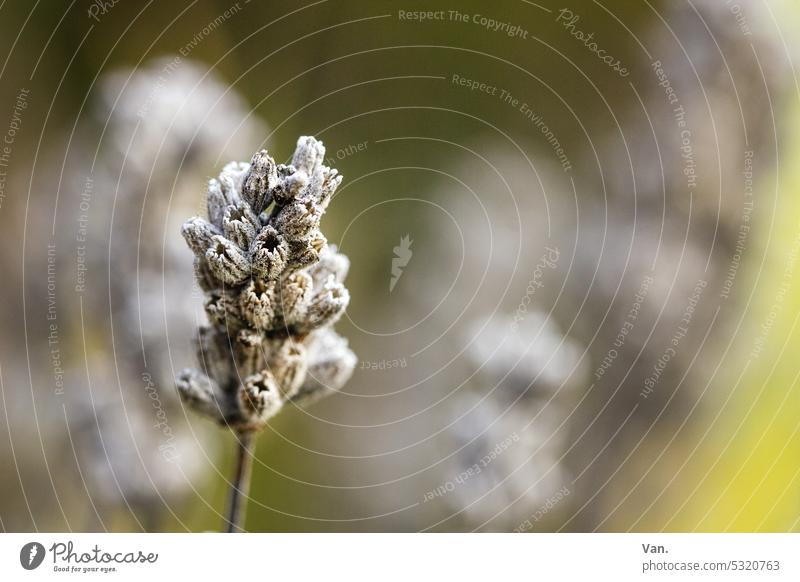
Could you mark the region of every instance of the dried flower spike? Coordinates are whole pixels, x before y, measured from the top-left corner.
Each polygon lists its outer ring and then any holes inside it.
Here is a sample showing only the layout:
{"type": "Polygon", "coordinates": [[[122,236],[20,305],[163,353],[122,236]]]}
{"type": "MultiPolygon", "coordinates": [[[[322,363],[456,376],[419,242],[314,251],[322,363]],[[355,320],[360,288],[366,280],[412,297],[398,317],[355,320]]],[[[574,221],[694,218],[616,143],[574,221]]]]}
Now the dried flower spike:
{"type": "MultiPolygon", "coordinates": [[[[208,220],[196,216],[183,223],[182,234],[195,256],[195,275],[206,296],[205,308],[211,325],[198,330],[198,356],[202,370],[183,370],[176,383],[183,402],[197,412],[239,433],[241,455],[251,455],[251,434],[259,430],[288,403],[302,406],[341,388],[352,374],[356,360],[346,341],[331,328],[349,304],[349,294],[343,283],[350,262],[327,242],[320,229],[320,220],[342,176],[324,164],[325,147],[313,137],[300,137],[290,165],[277,165],[265,150],[257,152],[249,163],[228,163],[218,178],[209,182],[207,202],[208,220]]],[[[241,484],[236,484],[228,530],[238,528],[237,514],[241,484]]]]}

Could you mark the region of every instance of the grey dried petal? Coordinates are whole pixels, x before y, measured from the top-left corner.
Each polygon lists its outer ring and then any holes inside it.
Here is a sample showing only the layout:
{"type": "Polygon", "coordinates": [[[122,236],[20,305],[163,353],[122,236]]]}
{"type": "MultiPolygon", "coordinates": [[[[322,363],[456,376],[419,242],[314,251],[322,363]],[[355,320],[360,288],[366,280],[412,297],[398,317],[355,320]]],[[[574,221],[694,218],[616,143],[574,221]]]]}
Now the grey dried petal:
{"type": "Polygon", "coordinates": [[[278,175],[275,161],[268,154],[266,150],[261,150],[255,154],[251,160],[249,170],[243,181],[242,188],[242,197],[252,208],[257,215],[265,210],[272,200],[272,191],[278,183],[278,175]]]}
{"type": "Polygon", "coordinates": [[[262,330],[266,330],[271,328],[275,320],[277,299],[275,295],[274,287],[261,280],[253,280],[244,287],[240,293],[239,302],[241,311],[246,320],[254,327],[262,330]]]}
{"type": "Polygon", "coordinates": [[[244,250],[249,250],[252,243],[261,227],[260,221],[247,204],[242,203],[226,207],[223,219],[223,231],[226,238],[232,241],[244,250]]]}
{"type": "Polygon", "coordinates": [[[260,278],[269,281],[277,280],[286,267],[289,254],[289,245],[273,226],[267,226],[259,232],[252,246],[251,252],[253,273],[260,278]]]}
{"type": "Polygon", "coordinates": [[[233,335],[246,325],[240,314],[238,302],[235,296],[229,292],[221,291],[213,291],[208,294],[204,306],[209,322],[216,328],[229,334],[227,335],[233,335]]]}
{"type": "Polygon", "coordinates": [[[237,395],[241,418],[238,428],[251,430],[263,428],[267,421],[279,411],[282,406],[282,402],[277,384],[271,373],[265,371],[248,377],[243,381],[242,388],[237,395]]]}
{"type": "Polygon", "coordinates": [[[237,371],[239,377],[244,377],[252,375],[264,369],[265,365],[263,337],[257,332],[243,328],[239,333],[234,344],[236,353],[237,371]]]}
{"type": "Polygon", "coordinates": [[[214,226],[202,218],[198,217],[192,217],[183,224],[181,228],[181,233],[190,249],[198,256],[204,256],[208,249],[213,244],[213,237],[220,234],[219,230],[214,226]]]}
{"type": "Polygon", "coordinates": [[[233,411],[228,398],[222,392],[213,380],[201,372],[193,369],[184,369],[177,378],[177,387],[182,401],[196,412],[209,418],[220,424],[224,424],[226,419],[233,411]]]}
{"type": "Polygon", "coordinates": [[[282,282],[277,294],[277,310],[284,325],[288,326],[292,326],[303,321],[307,313],[312,296],[313,290],[313,282],[311,278],[307,273],[301,272],[297,272],[285,278],[282,282]]]}
{"type": "Polygon", "coordinates": [[[300,328],[307,331],[335,323],[341,316],[349,303],[350,296],[348,290],[331,275],[318,293],[314,296],[308,309],[307,314],[300,328]]]}
{"type": "Polygon", "coordinates": [[[205,255],[209,268],[217,279],[229,285],[238,285],[245,281],[250,275],[250,263],[247,256],[232,242],[217,234],[212,240],[212,244],[205,255]]]}
{"type": "Polygon", "coordinates": [[[338,252],[335,245],[328,245],[319,253],[319,261],[315,264],[309,267],[309,273],[312,277],[315,289],[321,289],[330,276],[333,276],[336,282],[343,283],[349,270],[350,262],[346,255],[338,252]]]}
{"type": "Polygon", "coordinates": [[[296,394],[304,382],[306,374],[306,351],[303,345],[290,339],[282,342],[280,347],[272,353],[268,365],[268,369],[275,379],[284,399],[290,399],[296,394]]]}
{"type": "Polygon", "coordinates": [[[323,328],[313,333],[307,341],[307,372],[302,386],[290,400],[299,406],[306,406],[333,392],[340,390],[351,377],[357,362],[355,354],[349,349],[347,340],[329,328],[323,328]]]}

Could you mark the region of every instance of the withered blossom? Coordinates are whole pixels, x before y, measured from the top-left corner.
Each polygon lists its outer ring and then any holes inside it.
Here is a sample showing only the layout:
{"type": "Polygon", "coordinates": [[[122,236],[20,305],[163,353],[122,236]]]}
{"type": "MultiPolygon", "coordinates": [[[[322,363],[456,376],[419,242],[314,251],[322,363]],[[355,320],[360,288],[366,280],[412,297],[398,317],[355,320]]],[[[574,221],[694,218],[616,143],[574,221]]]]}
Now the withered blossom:
{"type": "Polygon", "coordinates": [[[197,279],[206,296],[205,307],[210,326],[201,328],[198,335],[198,357],[202,370],[184,370],[176,381],[183,400],[196,411],[238,431],[257,431],[288,402],[301,405],[327,392],[338,390],[348,380],[356,361],[345,340],[330,329],[349,304],[349,294],[343,283],[349,264],[348,259],[327,243],[320,230],[320,219],[342,176],[323,164],[325,148],[313,137],[300,137],[291,165],[277,164],[264,149],[254,155],[250,164],[234,162],[226,165],[219,177],[210,181],[208,189],[208,220],[194,216],[183,225],[182,234],[195,255],[197,279]]]}
{"type": "Polygon", "coordinates": [[[181,232],[195,256],[195,275],[204,294],[209,326],[200,327],[197,337],[197,355],[201,369],[185,369],[178,377],[177,386],[183,401],[197,412],[237,432],[240,439],[240,462],[231,502],[229,529],[239,527],[238,494],[245,485],[251,434],[264,428],[269,419],[287,405],[303,406],[341,388],[351,375],[357,361],[346,341],[331,328],[349,304],[349,292],[343,284],[350,261],[327,242],[320,230],[320,220],[341,178],[336,170],[323,165],[325,149],[314,137],[300,137],[291,164],[279,164],[264,150],[257,152],[249,164],[233,162],[225,166],[219,177],[209,182],[207,203],[208,219],[194,217],[185,222],[181,232]]]}

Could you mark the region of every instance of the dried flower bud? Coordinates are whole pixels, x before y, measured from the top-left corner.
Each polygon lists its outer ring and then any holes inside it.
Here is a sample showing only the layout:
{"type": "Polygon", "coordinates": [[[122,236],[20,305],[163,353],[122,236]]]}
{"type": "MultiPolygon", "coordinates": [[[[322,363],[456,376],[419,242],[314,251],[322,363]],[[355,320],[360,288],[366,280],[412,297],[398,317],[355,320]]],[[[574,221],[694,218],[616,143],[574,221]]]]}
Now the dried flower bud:
{"type": "Polygon", "coordinates": [[[265,283],[261,280],[252,280],[241,292],[239,300],[239,304],[244,318],[255,328],[264,330],[269,329],[273,324],[275,319],[277,298],[275,296],[275,291],[273,286],[265,283]]]}
{"type": "Polygon", "coordinates": [[[290,259],[288,266],[291,270],[299,270],[314,265],[319,259],[321,254],[327,246],[327,241],[320,231],[316,231],[310,238],[290,243],[289,245],[290,251],[289,255],[290,259]]]}
{"type": "Polygon", "coordinates": [[[216,332],[213,327],[199,327],[196,339],[197,358],[201,367],[209,377],[216,381],[222,391],[227,392],[233,389],[236,377],[236,372],[229,340],[226,334],[216,332]]]}
{"type": "Polygon", "coordinates": [[[312,277],[315,290],[321,289],[330,276],[333,276],[335,281],[339,283],[343,283],[349,270],[350,262],[348,258],[343,254],[338,252],[334,245],[325,246],[319,254],[319,261],[309,268],[309,273],[312,277]]]}
{"type": "Polygon", "coordinates": [[[177,386],[182,401],[196,412],[209,418],[220,424],[224,424],[225,420],[231,413],[230,403],[212,380],[197,370],[189,369],[184,369],[177,378],[177,386]]]}
{"type": "Polygon", "coordinates": [[[272,192],[278,181],[277,167],[274,161],[268,154],[266,150],[261,150],[255,154],[251,160],[249,170],[243,181],[242,190],[242,196],[257,216],[268,207],[272,200],[272,192]]]}
{"type": "Polygon", "coordinates": [[[242,384],[242,388],[239,392],[239,404],[241,420],[239,428],[252,430],[262,428],[270,418],[276,414],[282,406],[282,402],[277,384],[271,373],[267,371],[262,372],[245,378],[242,384]]]}
{"type": "Polygon", "coordinates": [[[303,322],[302,329],[311,330],[327,325],[331,325],[337,321],[341,316],[349,303],[349,293],[345,287],[334,279],[333,275],[331,275],[318,293],[313,297],[306,316],[303,322]]]}
{"type": "Polygon", "coordinates": [[[249,250],[252,243],[261,227],[260,221],[247,204],[240,203],[240,204],[226,207],[223,219],[223,231],[226,238],[234,242],[243,250],[249,250]]]}
{"type": "Polygon", "coordinates": [[[220,182],[216,179],[211,179],[208,184],[206,205],[208,214],[208,219],[218,230],[222,231],[222,222],[224,214],[224,209],[232,203],[223,194],[220,182]]]}
{"type": "Polygon", "coordinates": [[[304,382],[306,373],[306,351],[303,345],[289,340],[281,341],[281,347],[274,351],[268,363],[269,368],[278,385],[284,400],[289,399],[295,395],[304,382]]]}
{"type": "Polygon", "coordinates": [[[192,217],[182,225],[181,233],[191,250],[198,256],[203,257],[213,242],[213,237],[220,234],[219,230],[207,221],[199,217],[192,217]]]}
{"type": "Polygon", "coordinates": [[[307,370],[303,384],[290,400],[299,406],[306,406],[335,391],[339,391],[350,378],[357,363],[357,359],[354,353],[349,349],[347,340],[329,328],[323,328],[314,332],[306,342],[307,348],[307,370]]]}
{"type": "Polygon", "coordinates": [[[238,304],[236,298],[228,292],[220,291],[213,291],[209,293],[204,305],[205,310],[210,323],[218,329],[226,331],[231,335],[235,334],[238,330],[244,327],[245,323],[241,316],[238,304]]]}
{"type": "Polygon", "coordinates": [[[219,282],[209,268],[207,262],[204,257],[195,257],[193,265],[194,265],[194,275],[199,287],[204,291],[207,292],[213,291],[219,287],[219,282]]]}
{"type": "Polygon", "coordinates": [[[298,174],[294,166],[281,164],[277,166],[278,181],[272,191],[272,198],[276,205],[283,206],[295,199],[306,186],[308,181],[305,174],[298,174]]]}
{"type": "Polygon", "coordinates": [[[301,136],[297,142],[295,151],[293,156],[292,163],[298,171],[304,172],[307,176],[313,176],[316,171],[322,166],[325,154],[325,148],[322,142],[310,136],[301,136]]]}
{"type": "Polygon", "coordinates": [[[320,191],[318,204],[324,211],[327,207],[335,192],[342,180],[342,176],[337,173],[339,172],[335,169],[324,168],[324,172],[322,182],[320,187],[320,191]]]}
{"type": "Polygon", "coordinates": [[[310,192],[315,195],[319,191],[322,183],[321,173],[324,167],[322,163],[324,159],[325,149],[323,143],[310,136],[303,136],[298,139],[291,166],[294,171],[287,174],[283,182],[282,194],[283,202],[276,198],[278,204],[286,204],[292,200],[305,197],[309,198],[305,193],[310,192]]]}
{"type": "Polygon", "coordinates": [[[252,268],[255,275],[267,281],[276,281],[285,268],[290,251],[287,243],[274,227],[266,225],[257,236],[252,247],[252,268]]]}
{"type": "MultiPolygon", "coordinates": [[[[285,205],[294,200],[300,198],[307,187],[309,183],[309,178],[305,172],[299,171],[295,171],[286,176],[280,193],[282,196],[276,197],[276,201],[280,204],[285,205]]],[[[293,166],[288,167],[293,169],[293,166]]]]}
{"type": "Polygon", "coordinates": [[[229,285],[239,285],[250,276],[250,263],[246,255],[233,243],[222,236],[217,235],[212,238],[212,244],[205,255],[209,268],[217,279],[229,285]]]}
{"type": "Polygon", "coordinates": [[[264,349],[264,343],[263,338],[260,333],[251,330],[243,329],[238,334],[234,345],[237,365],[237,372],[240,377],[250,376],[265,368],[264,349]]]}
{"type": "Polygon", "coordinates": [[[310,276],[303,272],[296,272],[284,279],[279,289],[277,296],[277,308],[284,326],[292,326],[302,321],[305,316],[312,298],[313,286],[313,282],[310,276]]]}
{"type": "Polygon", "coordinates": [[[228,162],[224,167],[218,178],[221,185],[222,191],[227,201],[227,205],[237,205],[241,200],[240,194],[244,179],[249,169],[249,164],[242,162],[228,162]]]}
{"type": "Polygon", "coordinates": [[[313,200],[308,199],[294,201],[280,209],[274,219],[274,226],[289,242],[300,241],[308,238],[314,231],[318,230],[322,211],[318,208],[313,200]]]}

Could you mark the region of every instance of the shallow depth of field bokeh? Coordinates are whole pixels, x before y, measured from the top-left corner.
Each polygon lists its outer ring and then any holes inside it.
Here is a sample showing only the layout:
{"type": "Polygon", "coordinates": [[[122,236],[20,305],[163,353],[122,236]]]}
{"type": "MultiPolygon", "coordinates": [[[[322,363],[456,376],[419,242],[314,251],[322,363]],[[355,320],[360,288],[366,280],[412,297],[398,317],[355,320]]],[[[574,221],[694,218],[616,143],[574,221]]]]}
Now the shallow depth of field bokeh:
{"type": "Polygon", "coordinates": [[[306,409],[286,409],[259,436],[246,528],[252,531],[792,531],[800,530],[800,264],[800,109],[797,61],[800,9],[788,0],[688,0],[641,2],[320,2],[201,0],[192,3],[78,2],[62,5],[14,1],[0,5],[0,241],[4,277],[0,333],[0,528],[6,531],[218,531],[233,463],[234,436],[193,415],[178,399],[173,378],[194,363],[193,334],[206,317],[179,225],[204,209],[205,184],[230,160],[246,161],[261,148],[286,161],[301,134],[324,140],[328,162],[345,177],[323,220],[323,231],[350,259],[350,308],[337,327],[360,360],[345,390],[306,409]]]}

